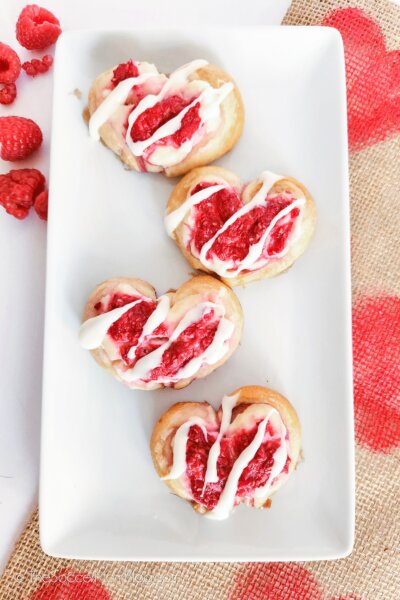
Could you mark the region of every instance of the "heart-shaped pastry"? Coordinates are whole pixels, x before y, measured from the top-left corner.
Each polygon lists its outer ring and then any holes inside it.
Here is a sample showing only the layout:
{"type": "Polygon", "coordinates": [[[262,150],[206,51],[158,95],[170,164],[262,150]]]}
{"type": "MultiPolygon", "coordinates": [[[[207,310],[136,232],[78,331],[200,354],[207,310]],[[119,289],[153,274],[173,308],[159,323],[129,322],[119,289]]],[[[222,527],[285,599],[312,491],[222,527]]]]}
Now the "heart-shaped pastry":
{"type": "Polygon", "coordinates": [[[101,74],[94,82],[89,93],[89,130],[92,138],[100,139],[132,169],[139,171],[163,172],[168,176],[180,176],[195,167],[210,163],[230,150],[236,143],[243,129],[244,111],[240,93],[232,78],[220,68],[198,59],[181,67],[168,76],[159,72],[153,64],[130,60],[101,74]]]}
{"type": "Polygon", "coordinates": [[[226,361],[238,346],[242,333],[243,315],[241,306],[235,294],[221,282],[209,276],[197,276],[186,282],[179,288],[158,297],[153,287],[143,280],[131,278],[116,278],[105,281],[95,288],[85,306],[82,325],[80,331],[81,346],[91,351],[96,361],[120,381],[135,389],[151,390],[163,387],[183,388],[194,380],[206,376],[226,361]]]}
{"type": "Polygon", "coordinates": [[[168,233],[175,240],[185,257],[194,268],[218,274],[224,282],[232,286],[276,275],[289,268],[304,251],[314,231],[316,220],[316,212],[313,200],[307,189],[293,178],[265,172],[257,179],[244,186],[235,174],[221,167],[210,166],[196,169],[186,175],[174,188],[168,202],[165,222],[168,233]]]}
{"type": "Polygon", "coordinates": [[[154,429],[151,441],[151,451],[155,467],[159,475],[175,494],[190,502],[195,510],[212,518],[221,519],[228,517],[233,508],[239,504],[262,508],[270,505],[269,497],[282,486],[294,469],[299,459],[301,444],[301,429],[296,412],[287,399],[277,392],[258,386],[248,386],[239,389],[223,398],[221,407],[217,412],[206,402],[181,402],[174,405],[160,418],[154,429]]]}

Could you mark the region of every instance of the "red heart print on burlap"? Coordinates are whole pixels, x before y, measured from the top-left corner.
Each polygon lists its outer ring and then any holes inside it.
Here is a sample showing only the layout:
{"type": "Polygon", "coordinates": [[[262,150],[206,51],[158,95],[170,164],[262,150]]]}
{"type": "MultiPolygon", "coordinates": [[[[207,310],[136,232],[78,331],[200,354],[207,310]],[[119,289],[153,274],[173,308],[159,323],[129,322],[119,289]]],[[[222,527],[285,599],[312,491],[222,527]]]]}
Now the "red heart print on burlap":
{"type": "Polygon", "coordinates": [[[236,573],[234,586],[229,596],[229,600],[329,600],[363,600],[357,596],[352,595],[329,598],[325,593],[321,585],[310,571],[296,563],[256,563],[249,565],[243,565],[236,573]]]}
{"type": "Polygon", "coordinates": [[[385,294],[373,296],[361,296],[355,299],[353,306],[353,337],[355,422],[357,444],[377,452],[388,452],[400,445],[400,297],[385,294]]]}
{"type": "Polygon", "coordinates": [[[348,103],[348,118],[349,146],[351,151],[356,151],[379,142],[400,131],[400,50],[387,51],[384,35],[379,25],[367,14],[357,7],[333,10],[323,20],[322,24],[338,29],[343,38],[345,53],[348,103]]]}

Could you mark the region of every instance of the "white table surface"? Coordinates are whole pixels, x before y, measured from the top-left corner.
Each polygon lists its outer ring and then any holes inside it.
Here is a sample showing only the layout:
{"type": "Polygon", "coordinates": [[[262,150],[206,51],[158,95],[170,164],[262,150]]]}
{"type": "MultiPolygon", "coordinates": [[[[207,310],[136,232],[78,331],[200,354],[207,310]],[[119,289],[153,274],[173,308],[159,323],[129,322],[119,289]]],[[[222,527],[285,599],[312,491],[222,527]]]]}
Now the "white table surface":
{"type": "MultiPolygon", "coordinates": [[[[0,307],[0,363],[1,367],[0,384],[0,575],[4,568],[13,547],[36,504],[38,483],[44,297],[46,244],[46,224],[37,217],[33,210],[29,217],[21,222],[10,216],[0,206],[0,278],[3,290],[0,307]]],[[[185,0],[149,0],[145,2],[137,0],[117,0],[113,5],[103,0],[46,0],[44,6],[53,12],[60,20],[63,30],[82,28],[123,28],[140,25],[173,26],[191,24],[239,25],[280,24],[291,0],[205,0],[189,3],[185,0]]],[[[48,177],[49,160],[52,76],[49,74],[32,79],[22,73],[17,83],[18,99],[9,107],[0,106],[0,115],[18,115],[32,118],[38,122],[44,134],[44,142],[40,150],[26,161],[18,163],[0,162],[0,173],[8,172],[11,168],[37,167],[48,177]]],[[[1,0],[0,40],[11,45],[18,53],[22,61],[45,54],[48,50],[34,54],[20,47],[14,36],[15,24],[20,10],[27,4],[27,0],[1,0]]]]}

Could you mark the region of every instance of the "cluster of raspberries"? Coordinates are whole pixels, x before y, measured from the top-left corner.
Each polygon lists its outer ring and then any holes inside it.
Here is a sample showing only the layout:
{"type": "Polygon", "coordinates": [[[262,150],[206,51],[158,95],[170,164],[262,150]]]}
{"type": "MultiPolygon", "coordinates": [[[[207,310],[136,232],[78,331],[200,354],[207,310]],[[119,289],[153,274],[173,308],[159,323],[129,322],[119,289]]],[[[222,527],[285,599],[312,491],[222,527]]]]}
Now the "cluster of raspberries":
{"type": "MultiPolygon", "coordinates": [[[[41,219],[47,219],[47,196],[45,177],[36,169],[15,169],[6,174],[0,175],[0,203],[8,213],[19,219],[25,219],[32,205],[41,219]]],[[[11,115],[0,117],[0,159],[7,161],[15,161],[25,159],[38,149],[43,140],[41,129],[32,119],[11,115]]],[[[29,50],[42,50],[55,43],[61,32],[60,21],[49,11],[36,5],[28,5],[23,9],[18,18],[16,26],[16,38],[23,47],[29,50]]],[[[40,59],[36,57],[21,64],[18,54],[7,44],[0,42],[0,104],[9,105],[13,103],[17,95],[16,82],[22,70],[31,77],[47,72],[53,63],[53,57],[47,54],[40,59]]]]}

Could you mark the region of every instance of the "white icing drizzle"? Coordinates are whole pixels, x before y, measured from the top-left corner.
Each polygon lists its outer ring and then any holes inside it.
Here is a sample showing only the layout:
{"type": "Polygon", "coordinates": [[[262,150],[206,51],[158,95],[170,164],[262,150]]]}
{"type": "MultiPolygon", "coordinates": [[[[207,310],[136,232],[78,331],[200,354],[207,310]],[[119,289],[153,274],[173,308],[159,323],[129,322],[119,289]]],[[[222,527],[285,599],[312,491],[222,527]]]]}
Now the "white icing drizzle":
{"type": "MultiPolygon", "coordinates": [[[[200,320],[208,311],[213,310],[222,317],[223,325],[219,324],[217,332],[211,345],[209,345],[214,347],[210,351],[208,347],[200,356],[200,364],[204,363],[205,358],[208,360],[215,360],[215,357],[220,357],[226,352],[225,343],[227,340],[227,329],[224,317],[225,311],[224,307],[211,302],[204,302],[199,304],[187,312],[178,324],[168,341],[138,360],[132,368],[121,372],[120,374],[126,382],[145,380],[151,371],[160,365],[164,353],[186,328],[200,320]],[[218,330],[220,330],[216,344],[213,346],[218,330]]],[[[173,377],[161,378],[151,381],[162,382],[169,382],[181,379],[181,373],[185,373],[190,372],[191,368],[186,371],[187,364],[173,377]]],[[[209,362],[208,364],[214,364],[209,362]]]]}
{"type": "MultiPolygon", "coordinates": [[[[166,80],[160,91],[156,94],[148,94],[141,99],[128,116],[128,125],[125,140],[132,154],[137,157],[141,157],[153,144],[177,132],[181,127],[183,118],[190,109],[198,103],[200,104],[199,113],[201,126],[205,124],[207,132],[213,131],[218,127],[220,115],[220,105],[234,88],[233,82],[227,82],[218,88],[214,88],[207,82],[201,80],[200,94],[174,117],[159,127],[148,139],[134,142],[131,137],[131,130],[136,120],[141,114],[161,101],[171,92],[185,85],[190,74],[208,64],[207,60],[199,59],[184,65],[173,72],[166,80]]],[[[132,77],[120,82],[106,97],[91,117],[89,123],[89,134],[95,141],[100,139],[99,131],[101,127],[126,100],[132,88],[143,83],[149,78],[158,76],[162,77],[154,66],[143,63],[147,70],[136,77],[132,77]]],[[[176,164],[185,158],[198,140],[198,136],[194,135],[178,148],[162,145],[157,145],[146,159],[153,164],[165,167],[176,164]]]]}
{"type": "Polygon", "coordinates": [[[141,74],[135,77],[131,77],[119,82],[117,86],[108,94],[92,115],[89,121],[89,131],[90,137],[97,142],[100,138],[99,130],[104,123],[109,120],[119,106],[124,104],[130,92],[134,86],[142,84],[151,77],[160,76],[156,69],[154,73],[149,72],[141,74]]]}
{"type": "Polygon", "coordinates": [[[169,474],[161,478],[163,480],[170,480],[177,479],[185,473],[187,464],[186,461],[186,449],[188,438],[190,428],[194,425],[198,425],[202,430],[206,440],[207,440],[207,431],[204,419],[197,417],[192,417],[180,426],[176,432],[173,441],[173,464],[169,474]]]}
{"type": "MultiPolygon", "coordinates": [[[[157,382],[168,383],[191,377],[205,364],[212,365],[218,362],[227,352],[234,329],[234,323],[225,317],[225,306],[208,301],[199,304],[187,312],[179,322],[168,341],[138,360],[131,369],[124,369],[115,365],[122,379],[128,382],[145,379],[147,374],[160,364],[164,353],[186,328],[200,320],[204,315],[213,310],[220,319],[212,342],[200,355],[192,359],[177,372],[174,377],[158,378],[157,382]]],[[[82,347],[89,350],[93,350],[103,345],[109,327],[134,306],[144,301],[154,302],[153,299],[143,296],[137,300],[87,320],[80,326],[79,339],[82,347]]],[[[152,334],[167,318],[170,308],[170,297],[166,294],[158,298],[156,308],[151,314],[145,323],[137,343],[129,349],[127,356],[131,359],[135,358],[136,350],[148,336],[152,334]]]]}
{"type": "Polygon", "coordinates": [[[227,519],[234,505],[235,498],[240,478],[244,470],[255,456],[263,441],[267,424],[272,414],[277,411],[271,407],[269,414],[259,423],[256,434],[252,441],[241,453],[233,465],[223,490],[216,506],[212,510],[207,513],[207,517],[219,520],[227,519]]]}
{"type": "Polygon", "coordinates": [[[140,336],[136,345],[131,347],[128,352],[127,355],[129,359],[133,359],[135,356],[136,350],[143,342],[145,338],[153,333],[155,329],[164,322],[167,317],[170,307],[170,301],[168,295],[161,295],[158,299],[156,308],[151,314],[144,325],[142,332],[140,336]]]}
{"type": "Polygon", "coordinates": [[[165,216],[165,225],[168,235],[170,236],[184,219],[187,213],[196,205],[202,202],[219,191],[227,187],[227,185],[222,184],[220,185],[212,185],[189,196],[186,201],[182,203],[179,207],[165,216]]]}
{"type": "Polygon", "coordinates": [[[215,441],[210,449],[208,457],[203,489],[203,495],[205,490],[207,483],[218,482],[217,465],[220,452],[220,442],[230,424],[232,415],[232,411],[238,399],[238,395],[233,396],[224,396],[222,402],[222,415],[219,433],[215,441]]]}
{"type": "Polygon", "coordinates": [[[93,350],[100,347],[110,327],[124,314],[134,306],[146,300],[150,300],[150,298],[141,297],[139,299],[105,313],[99,315],[88,319],[80,326],[79,337],[80,343],[82,347],[89,350],[93,350]]]}
{"type": "MultiPolygon", "coordinates": [[[[134,142],[131,137],[131,130],[138,117],[146,110],[161,101],[175,81],[174,74],[172,74],[163,87],[161,91],[158,95],[151,95],[145,96],[137,106],[130,114],[128,120],[128,129],[126,135],[126,142],[131,152],[136,156],[143,156],[146,150],[155,143],[166,137],[170,136],[177,132],[181,127],[182,121],[187,112],[198,103],[200,103],[199,115],[203,123],[216,117],[215,112],[226,97],[233,89],[233,84],[230,82],[224,84],[220,87],[216,88],[209,86],[205,89],[189,104],[185,107],[175,116],[162,125],[148,138],[144,140],[134,142]]],[[[190,140],[185,141],[185,153],[187,154],[191,151],[192,144],[190,140]]],[[[191,70],[197,70],[196,61],[192,61],[196,68],[191,68],[191,70]]],[[[176,73],[181,77],[179,69],[176,73]]]]}
{"type": "Polygon", "coordinates": [[[200,369],[203,364],[212,365],[218,362],[223,357],[226,352],[226,348],[225,344],[231,339],[234,329],[234,324],[229,320],[223,317],[220,320],[212,342],[211,343],[202,354],[192,359],[176,373],[176,378],[180,380],[192,377],[200,369]]]}
{"type": "MultiPolygon", "coordinates": [[[[214,509],[206,513],[209,518],[220,520],[227,518],[233,508],[240,478],[245,469],[253,459],[263,442],[269,420],[275,414],[280,418],[281,430],[280,445],[273,455],[273,463],[267,483],[254,491],[254,498],[257,499],[265,497],[274,479],[282,472],[287,460],[286,429],[278,412],[274,407],[269,407],[269,411],[257,427],[257,431],[252,441],[241,453],[234,463],[218,502],[214,509]]],[[[207,484],[218,481],[217,466],[220,450],[221,440],[230,426],[233,409],[237,402],[238,396],[224,396],[222,403],[222,415],[219,433],[209,452],[202,495],[203,495],[207,484]]],[[[200,424],[190,419],[177,430],[178,440],[173,440],[173,466],[169,474],[162,479],[176,479],[185,474],[187,466],[186,457],[186,445],[190,428],[194,424],[200,424]]]]}
{"type": "Polygon", "coordinates": [[[204,244],[200,252],[199,259],[204,266],[213,270],[221,276],[228,278],[235,277],[243,270],[249,270],[255,264],[262,254],[267,238],[278,221],[288,214],[295,208],[304,204],[304,198],[297,199],[283,209],[274,217],[258,242],[250,246],[247,256],[237,265],[235,269],[231,263],[213,259],[208,259],[207,254],[219,236],[227,230],[236,220],[252,210],[257,206],[264,204],[268,193],[275,183],[284,177],[268,171],[264,171],[261,175],[262,186],[250,202],[246,204],[229,218],[213,237],[204,244]]]}
{"type": "Polygon", "coordinates": [[[282,471],[285,466],[288,456],[287,446],[286,441],[286,435],[287,431],[282,421],[281,440],[280,445],[275,452],[273,456],[273,464],[269,478],[265,485],[261,487],[256,489],[254,493],[254,497],[256,500],[265,498],[271,486],[273,481],[282,471]]]}

